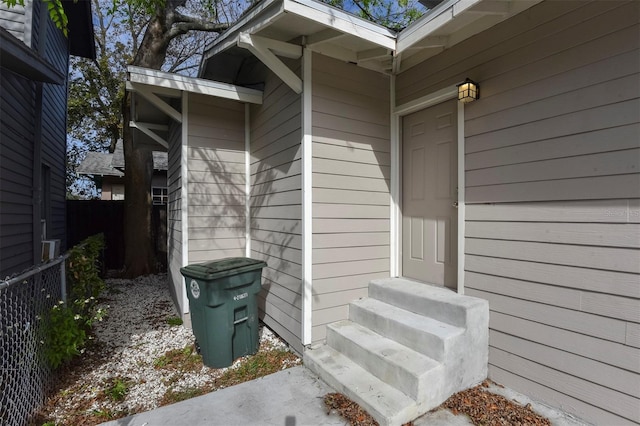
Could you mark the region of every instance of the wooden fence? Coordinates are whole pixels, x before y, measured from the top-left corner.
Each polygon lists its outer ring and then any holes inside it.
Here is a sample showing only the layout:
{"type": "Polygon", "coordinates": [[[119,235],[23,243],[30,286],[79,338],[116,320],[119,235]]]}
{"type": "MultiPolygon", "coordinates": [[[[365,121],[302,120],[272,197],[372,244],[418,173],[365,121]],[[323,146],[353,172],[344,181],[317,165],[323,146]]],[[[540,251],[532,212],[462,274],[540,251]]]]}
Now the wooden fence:
{"type": "MultiPolygon", "coordinates": [[[[89,236],[99,233],[103,233],[105,237],[105,247],[103,263],[104,268],[119,270],[123,268],[124,264],[124,201],[82,200],[67,200],[67,246],[71,247],[89,236]]],[[[155,255],[161,271],[166,270],[167,256],[167,218],[165,205],[152,205],[152,237],[155,242],[155,255]]]]}

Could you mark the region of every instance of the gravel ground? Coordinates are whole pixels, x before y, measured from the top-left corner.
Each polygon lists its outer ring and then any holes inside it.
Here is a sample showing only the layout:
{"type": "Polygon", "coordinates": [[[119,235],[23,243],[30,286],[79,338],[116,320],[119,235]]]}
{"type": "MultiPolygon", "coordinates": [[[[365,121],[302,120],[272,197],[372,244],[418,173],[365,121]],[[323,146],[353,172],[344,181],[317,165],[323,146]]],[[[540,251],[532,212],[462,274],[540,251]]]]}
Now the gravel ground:
{"type": "MultiPolygon", "coordinates": [[[[190,363],[187,368],[168,369],[159,367],[159,360],[169,351],[174,350],[178,353],[188,352],[194,341],[192,331],[180,325],[170,325],[171,319],[177,319],[169,293],[166,274],[141,277],[133,280],[117,279],[107,279],[107,289],[99,305],[107,310],[107,317],[95,325],[95,341],[85,353],[62,373],[59,389],[39,415],[40,424],[45,420],[52,421],[56,424],[94,424],[159,407],[164,396],[169,391],[174,393],[196,388],[213,389],[215,380],[223,375],[226,370],[237,368],[245,359],[237,359],[232,366],[225,369],[214,369],[203,366],[200,360],[190,363]],[[117,382],[123,383],[124,392],[117,393],[117,382]]],[[[287,345],[265,326],[260,328],[260,351],[271,349],[287,350],[287,345]]],[[[301,364],[299,358],[292,356],[283,362],[282,369],[301,364]]]]}

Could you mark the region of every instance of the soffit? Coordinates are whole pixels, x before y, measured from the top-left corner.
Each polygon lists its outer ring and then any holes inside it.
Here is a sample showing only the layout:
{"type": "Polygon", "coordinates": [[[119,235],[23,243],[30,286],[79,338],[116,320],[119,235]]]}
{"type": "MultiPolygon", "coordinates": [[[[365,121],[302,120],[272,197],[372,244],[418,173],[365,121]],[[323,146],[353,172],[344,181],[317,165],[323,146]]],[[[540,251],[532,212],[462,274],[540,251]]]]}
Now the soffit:
{"type": "Polygon", "coordinates": [[[543,0],[447,0],[428,12],[407,28],[398,34],[394,67],[394,73],[402,72],[435,55],[533,6],[543,0]]]}
{"type": "Polygon", "coordinates": [[[238,41],[242,33],[307,47],[314,51],[367,68],[386,73],[399,73],[523,11],[543,0],[445,0],[424,14],[421,18],[399,33],[313,0],[267,0],[258,4],[232,27],[213,42],[205,51],[200,71],[200,77],[248,86],[252,80],[241,81],[238,76],[247,74],[247,66],[258,66],[249,62],[254,57],[248,50],[238,46],[238,41]]]}

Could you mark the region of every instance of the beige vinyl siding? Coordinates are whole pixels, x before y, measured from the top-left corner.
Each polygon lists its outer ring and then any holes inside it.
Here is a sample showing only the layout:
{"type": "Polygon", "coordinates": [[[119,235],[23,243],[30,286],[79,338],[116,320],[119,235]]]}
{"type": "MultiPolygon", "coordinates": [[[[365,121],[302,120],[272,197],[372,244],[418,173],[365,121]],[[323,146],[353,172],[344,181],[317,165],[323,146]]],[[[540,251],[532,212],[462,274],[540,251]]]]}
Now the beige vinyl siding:
{"type": "Polygon", "coordinates": [[[245,197],[245,182],[244,105],[238,102],[211,97],[191,94],[189,98],[188,129],[188,201],[187,205],[189,221],[189,263],[195,263],[245,255],[245,197]]]}
{"type": "Polygon", "coordinates": [[[389,77],[321,55],[315,54],[313,58],[312,88],[313,192],[313,277],[312,340],[316,342],[326,338],[326,324],[347,318],[349,301],[366,296],[368,283],[372,279],[389,276],[389,218],[390,140],[389,77]]]}
{"type": "MultiPolygon", "coordinates": [[[[301,114],[301,98],[274,75],[269,73],[265,82],[263,105],[251,105],[250,115],[251,159],[250,171],[251,175],[251,258],[266,260],[267,266],[263,271],[263,290],[260,295],[259,306],[261,319],[298,351],[302,353],[301,334],[301,285],[302,273],[301,230],[301,114]]],[[[288,61],[289,66],[299,73],[300,69],[299,61],[288,61]]]]}
{"type": "Polygon", "coordinates": [[[397,80],[399,105],[469,77],[481,84],[481,99],[465,107],[466,232],[465,281],[466,294],[490,300],[490,378],[596,424],[631,424],[640,422],[640,133],[640,35],[638,2],[568,2],[546,1],[524,13],[498,25],[402,74],[397,80]]]}
{"type": "Polygon", "coordinates": [[[183,227],[182,218],[182,178],[181,174],[182,156],[182,148],[181,144],[182,140],[182,125],[172,120],[169,125],[168,144],[168,160],[167,183],[168,200],[167,209],[167,227],[168,233],[167,237],[168,271],[168,276],[170,283],[171,296],[180,313],[187,312],[187,307],[183,305],[184,284],[180,269],[183,266],[182,261],[182,231],[183,227]]]}

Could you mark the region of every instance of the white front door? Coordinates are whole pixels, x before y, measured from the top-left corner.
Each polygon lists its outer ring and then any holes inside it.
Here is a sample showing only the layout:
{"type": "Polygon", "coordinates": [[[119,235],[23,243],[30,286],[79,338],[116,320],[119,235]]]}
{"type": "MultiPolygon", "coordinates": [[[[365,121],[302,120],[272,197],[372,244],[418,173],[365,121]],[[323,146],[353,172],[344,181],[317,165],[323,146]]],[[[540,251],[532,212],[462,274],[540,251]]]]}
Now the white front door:
{"type": "Polygon", "coordinates": [[[455,289],[457,280],[457,136],[457,101],[453,99],[403,117],[402,192],[402,260],[403,276],[455,289]]]}

